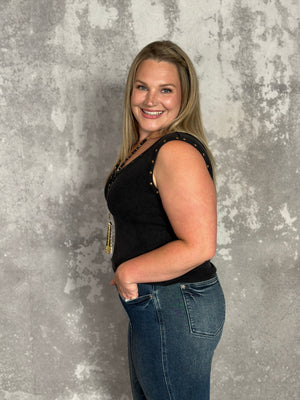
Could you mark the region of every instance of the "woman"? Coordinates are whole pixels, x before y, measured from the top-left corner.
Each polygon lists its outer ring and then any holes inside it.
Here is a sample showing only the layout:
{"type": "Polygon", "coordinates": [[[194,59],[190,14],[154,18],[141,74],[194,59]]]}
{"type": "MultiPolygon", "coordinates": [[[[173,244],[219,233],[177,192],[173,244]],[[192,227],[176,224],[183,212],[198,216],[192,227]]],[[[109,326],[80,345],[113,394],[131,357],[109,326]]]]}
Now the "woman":
{"type": "Polygon", "coordinates": [[[209,400],[210,374],[213,354],[221,336],[225,315],[224,297],[214,266],[209,260],[214,256],[216,247],[216,194],[213,179],[213,160],[207,144],[201,120],[197,77],[190,59],[178,46],[169,41],[157,41],[149,44],[137,55],[130,69],[126,86],[123,119],[123,143],[119,157],[106,185],[105,193],[109,209],[114,218],[116,232],[112,262],[115,273],[111,284],[116,286],[122,303],[129,317],[129,360],[133,400],[209,400]]]}

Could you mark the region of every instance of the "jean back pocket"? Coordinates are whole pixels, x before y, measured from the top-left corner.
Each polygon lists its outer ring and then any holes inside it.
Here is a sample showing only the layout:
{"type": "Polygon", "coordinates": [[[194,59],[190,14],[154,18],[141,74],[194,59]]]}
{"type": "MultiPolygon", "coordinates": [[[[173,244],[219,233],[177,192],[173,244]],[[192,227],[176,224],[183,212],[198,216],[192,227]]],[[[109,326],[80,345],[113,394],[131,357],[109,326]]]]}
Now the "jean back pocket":
{"type": "Polygon", "coordinates": [[[196,335],[208,337],[214,337],[221,334],[225,319],[225,303],[223,291],[217,277],[212,278],[212,279],[202,282],[181,284],[181,288],[191,332],[196,335]]]}

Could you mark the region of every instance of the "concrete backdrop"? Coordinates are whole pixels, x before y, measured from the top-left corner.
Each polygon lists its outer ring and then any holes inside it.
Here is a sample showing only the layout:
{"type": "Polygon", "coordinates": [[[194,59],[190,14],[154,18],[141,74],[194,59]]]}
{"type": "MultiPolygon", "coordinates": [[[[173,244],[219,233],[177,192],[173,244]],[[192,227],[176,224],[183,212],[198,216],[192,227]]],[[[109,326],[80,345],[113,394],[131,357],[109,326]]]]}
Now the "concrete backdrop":
{"type": "Polygon", "coordinates": [[[296,55],[298,6],[296,0],[0,0],[0,229],[0,400],[127,400],[131,399],[127,371],[126,341],[127,321],[113,289],[108,285],[111,278],[110,256],[104,255],[107,213],[103,195],[103,182],[118,152],[121,140],[121,122],[123,91],[127,70],[134,56],[142,46],[155,39],[171,39],[183,47],[193,60],[199,77],[204,120],[210,145],[218,165],[218,210],[219,232],[216,262],[227,300],[227,320],[223,338],[217,350],[213,365],[212,400],[299,400],[296,375],[296,301],[299,231],[299,141],[297,127],[299,112],[299,59],[296,55]]]}

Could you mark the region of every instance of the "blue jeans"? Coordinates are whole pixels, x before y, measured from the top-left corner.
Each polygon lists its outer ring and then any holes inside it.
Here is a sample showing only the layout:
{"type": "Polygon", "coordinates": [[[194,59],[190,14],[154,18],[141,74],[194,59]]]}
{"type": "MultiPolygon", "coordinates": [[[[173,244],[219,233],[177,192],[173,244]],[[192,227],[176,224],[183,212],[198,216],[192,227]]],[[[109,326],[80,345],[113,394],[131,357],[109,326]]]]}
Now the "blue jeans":
{"type": "Polygon", "coordinates": [[[167,286],[152,284],[138,284],[139,298],[126,302],[120,297],[129,318],[129,334],[128,343],[130,374],[132,390],[134,400],[209,400],[211,363],[214,351],[220,339],[225,318],[225,304],[223,292],[217,276],[206,281],[195,283],[178,283],[167,286]]]}

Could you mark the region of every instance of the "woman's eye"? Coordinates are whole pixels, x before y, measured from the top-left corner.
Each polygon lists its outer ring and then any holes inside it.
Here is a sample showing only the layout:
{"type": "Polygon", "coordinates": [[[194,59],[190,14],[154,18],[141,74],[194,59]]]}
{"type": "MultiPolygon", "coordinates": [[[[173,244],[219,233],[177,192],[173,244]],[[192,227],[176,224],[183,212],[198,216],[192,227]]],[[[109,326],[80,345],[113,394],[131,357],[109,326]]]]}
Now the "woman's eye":
{"type": "Polygon", "coordinates": [[[172,90],[168,88],[166,88],[162,89],[162,92],[165,93],[171,93],[172,91],[172,90]]]}
{"type": "Polygon", "coordinates": [[[146,87],[142,85],[138,85],[137,88],[137,89],[142,90],[146,90],[146,87]]]}

